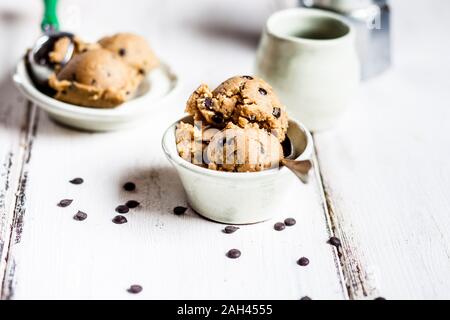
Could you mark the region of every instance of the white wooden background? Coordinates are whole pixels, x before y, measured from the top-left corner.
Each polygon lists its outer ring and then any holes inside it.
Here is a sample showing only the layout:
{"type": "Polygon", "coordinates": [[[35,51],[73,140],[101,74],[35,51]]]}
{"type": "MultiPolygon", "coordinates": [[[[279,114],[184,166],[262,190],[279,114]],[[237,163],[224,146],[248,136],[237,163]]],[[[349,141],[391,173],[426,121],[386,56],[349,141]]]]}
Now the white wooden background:
{"type": "Polygon", "coordinates": [[[173,206],[186,204],[184,193],[175,172],[160,150],[160,138],[165,127],[180,116],[189,93],[203,80],[213,85],[232,75],[251,73],[259,33],[266,17],[279,6],[276,1],[199,0],[191,1],[114,1],[62,0],[60,7],[61,26],[91,40],[106,34],[125,30],[137,32],[147,37],[157,53],[176,69],[184,82],[180,92],[147,126],[115,133],[83,133],[58,126],[20,96],[9,79],[14,65],[37,36],[41,10],[39,1],[25,0],[12,4],[0,3],[0,193],[0,295],[2,299],[36,299],[40,298],[79,299],[105,298],[120,299],[177,298],[182,299],[211,298],[298,299],[306,295],[314,299],[371,299],[380,296],[390,299],[450,299],[450,46],[448,38],[450,3],[444,0],[424,1],[392,1],[394,65],[388,72],[363,84],[351,110],[334,130],[315,135],[318,163],[315,177],[308,186],[298,184],[290,202],[280,206],[280,218],[296,217],[298,224],[279,233],[273,230],[275,220],[242,228],[230,236],[221,232],[223,225],[204,220],[190,211],[183,217],[172,215],[173,206]],[[114,208],[130,198],[142,201],[142,207],[126,215],[129,223],[113,225],[114,208]],[[344,242],[339,254],[326,241],[333,233],[344,242]],[[139,190],[132,194],[121,191],[121,185],[127,180],[136,181],[139,190]],[[226,250],[239,247],[242,257],[233,261],[225,257],[226,250]],[[133,296],[125,290],[134,283],[144,286],[142,293],[133,296]],[[88,213],[87,221],[78,222],[71,219],[78,209],[88,213]],[[75,199],[69,208],[58,208],[55,203],[64,198],[75,199]],[[301,255],[310,258],[310,266],[300,268],[295,262],[301,255]],[[80,176],[86,180],[80,187],[69,184],[68,180],[80,176]]]}

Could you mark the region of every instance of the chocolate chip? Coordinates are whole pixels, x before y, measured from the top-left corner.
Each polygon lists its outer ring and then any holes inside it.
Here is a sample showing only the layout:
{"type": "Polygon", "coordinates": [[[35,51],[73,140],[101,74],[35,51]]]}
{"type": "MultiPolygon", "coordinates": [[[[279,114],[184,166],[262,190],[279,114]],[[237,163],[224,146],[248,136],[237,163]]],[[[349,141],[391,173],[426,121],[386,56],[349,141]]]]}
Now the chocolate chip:
{"type": "Polygon", "coordinates": [[[252,76],[244,75],[246,76],[241,76],[244,78],[249,80],[253,80],[254,78],[252,76]]]}
{"type": "Polygon", "coordinates": [[[226,226],[223,230],[223,232],[229,234],[233,233],[239,229],[241,228],[234,226],[226,226]]]}
{"type": "Polygon", "coordinates": [[[341,246],[341,242],[339,238],[335,237],[331,237],[327,242],[327,243],[336,247],[340,247],[341,246]]]}
{"type": "Polygon", "coordinates": [[[127,191],[134,191],[136,189],[136,185],[132,182],[128,182],[123,185],[123,189],[127,191]]]}
{"type": "Polygon", "coordinates": [[[74,220],[81,221],[85,220],[87,218],[87,214],[81,211],[78,211],[73,217],[74,220]]]}
{"type": "Polygon", "coordinates": [[[258,90],[261,95],[267,95],[267,91],[265,89],[261,88],[258,89],[258,90]]]}
{"type": "Polygon", "coordinates": [[[69,181],[69,182],[73,184],[78,185],[82,184],[84,181],[82,178],[75,178],[69,181]]]}
{"type": "Polygon", "coordinates": [[[128,200],[130,201],[127,201],[125,205],[129,208],[132,209],[133,209],[139,206],[141,204],[137,201],[133,200],[128,200]]]}
{"type": "Polygon", "coordinates": [[[373,300],[386,300],[386,298],[382,297],[377,297],[373,300]]]}
{"type": "Polygon", "coordinates": [[[65,208],[63,207],[67,207],[74,201],[70,199],[64,199],[60,201],[57,205],[57,206],[65,208]]]}
{"type": "Polygon", "coordinates": [[[140,69],[138,70],[139,74],[144,75],[145,75],[145,70],[144,69],[140,69]]]}
{"type": "Polygon", "coordinates": [[[126,91],[126,95],[129,95],[131,92],[130,91],[126,91]]]}
{"type": "Polygon", "coordinates": [[[67,92],[66,90],[62,90],[61,92],[64,96],[65,94],[66,96],[67,92]]]}
{"type": "Polygon", "coordinates": [[[143,290],[142,286],[138,285],[131,285],[127,290],[129,293],[136,294],[140,293],[143,290]]]}
{"type": "Polygon", "coordinates": [[[281,114],[281,109],[278,107],[274,107],[273,110],[272,114],[277,118],[279,118],[281,114]]]}
{"type": "Polygon", "coordinates": [[[123,48],[121,48],[118,50],[118,54],[123,57],[124,55],[125,57],[126,52],[127,51],[123,48]]]}
{"type": "Polygon", "coordinates": [[[297,262],[298,265],[303,266],[307,266],[309,263],[309,259],[305,257],[301,257],[297,262]]]}
{"type": "Polygon", "coordinates": [[[312,300],[309,296],[305,296],[301,298],[299,299],[301,300],[312,300]]]}
{"type": "Polygon", "coordinates": [[[124,205],[120,205],[116,207],[115,211],[119,213],[124,214],[129,212],[129,210],[128,206],[124,205]]]}
{"type": "Polygon", "coordinates": [[[276,224],[275,222],[274,229],[277,231],[281,231],[285,229],[285,224],[281,222],[277,222],[276,224]]]}
{"type": "Polygon", "coordinates": [[[296,224],[296,220],[293,218],[288,218],[284,220],[285,225],[288,226],[292,226],[296,224]]]}
{"type": "Polygon", "coordinates": [[[88,50],[89,49],[85,48],[80,52],[84,53],[88,51],[88,50]]]}
{"type": "Polygon", "coordinates": [[[112,220],[113,223],[118,224],[123,224],[128,222],[126,218],[126,217],[120,215],[116,215],[118,216],[115,216],[112,220]]]}
{"type": "Polygon", "coordinates": [[[91,85],[95,85],[96,83],[96,79],[92,79],[91,81],[91,85]]]}
{"type": "Polygon", "coordinates": [[[207,109],[212,109],[213,103],[212,99],[208,97],[206,99],[205,97],[204,103],[205,107],[209,108],[207,109]]]}
{"type": "Polygon", "coordinates": [[[241,254],[240,250],[236,249],[232,249],[228,251],[226,255],[228,258],[235,259],[240,257],[241,255],[241,254]]]}
{"type": "Polygon", "coordinates": [[[175,215],[182,215],[186,212],[188,208],[182,206],[178,206],[174,208],[173,211],[175,215]]]}
{"type": "Polygon", "coordinates": [[[212,121],[217,124],[222,124],[224,121],[223,114],[219,112],[215,114],[214,114],[212,118],[212,121]]]}

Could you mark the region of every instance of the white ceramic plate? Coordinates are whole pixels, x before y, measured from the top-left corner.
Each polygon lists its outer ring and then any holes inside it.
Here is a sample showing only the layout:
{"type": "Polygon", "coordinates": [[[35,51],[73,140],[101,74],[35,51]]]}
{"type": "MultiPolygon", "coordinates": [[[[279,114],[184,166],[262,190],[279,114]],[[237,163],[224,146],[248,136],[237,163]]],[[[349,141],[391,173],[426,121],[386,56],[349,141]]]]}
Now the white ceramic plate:
{"type": "Polygon", "coordinates": [[[92,131],[109,131],[122,129],[136,124],[137,121],[142,121],[151,114],[156,113],[161,106],[172,96],[178,87],[179,79],[170,69],[167,65],[162,63],[158,68],[150,72],[139,88],[135,97],[129,101],[115,108],[109,109],[103,109],[83,107],[63,102],[46,95],[36,89],[29,76],[23,59],[21,59],[17,65],[15,73],[13,77],[14,82],[19,89],[26,97],[48,113],[51,118],[63,124],[80,129],[92,131]]]}

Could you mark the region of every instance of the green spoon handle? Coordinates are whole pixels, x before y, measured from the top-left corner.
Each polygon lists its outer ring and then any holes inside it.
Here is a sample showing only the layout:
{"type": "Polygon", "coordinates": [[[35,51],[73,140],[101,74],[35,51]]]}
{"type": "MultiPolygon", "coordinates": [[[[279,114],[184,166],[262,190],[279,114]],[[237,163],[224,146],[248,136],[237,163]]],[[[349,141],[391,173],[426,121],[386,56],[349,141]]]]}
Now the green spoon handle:
{"type": "Polygon", "coordinates": [[[41,25],[41,29],[43,32],[54,31],[59,31],[59,22],[57,16],[57,12],[56,12],[58,0],[44,0],[44,14],[43,19],[41,25]]]}

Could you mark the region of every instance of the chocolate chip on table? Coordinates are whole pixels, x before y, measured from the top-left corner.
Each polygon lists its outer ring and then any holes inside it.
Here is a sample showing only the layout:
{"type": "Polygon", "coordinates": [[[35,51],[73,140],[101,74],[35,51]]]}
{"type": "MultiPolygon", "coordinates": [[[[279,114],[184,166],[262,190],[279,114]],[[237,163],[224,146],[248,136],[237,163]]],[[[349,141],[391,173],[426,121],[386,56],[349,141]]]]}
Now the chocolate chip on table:
{"type": "Polygon", "coordinates": [[[339,238],[333,236],[333,237],[330,238],[327,243],[336,247],[340,247],[341,246],[341,242],[339,238]]]}
{"type": "Polygon", "coordinates": [[[278,222],[274,224],[274,229],[277,231],[281,231],[285,229],[285,224],[281,222],[278,222]]]}
{"type": "Polygon", "coordinates": [[[296,224],[296,220],[293,218],[288,218],[284,220],[285,225],[288,226],[292,226],[296,224]]]}
{"type": "Polygon", "coordinates": [[[223,232],[229,234],[233,233],[239,229],[241,228],[234,226],[226,226],[223,230],[223,232]]]}
{"type": "Polygon", "coordinates": [[[141,204],[137,201],[133,200],[128,200],[130,201],[127,201],[125,205],[130,209],[133,209],[139,206],[141,204]]]}
{"type": "Polygon", "coordinates": [[[249,80],[252,80],[255,79],[251,76],[246,75],[242,76],[242,77],[249,80]]]}
{"type": "Polygon", "coordinates": [[[125,205],[120,205],[116,207],[115,211],[121,214],[124,214],[129,212],[129,207],[125,205]]]}
{"type": "Polygon", "coordinates": [[[75,178],[69,181],[69,182],[73,184],[78,185],[82,184],[84,181],[82,178],[75,178]]]}
{"type": "Polygon", "coordinates": [[[182,215],[186,212],[188,208],[182,206],[178,206],[174,208],[173,211],[175,215],[182,215]]]}
{"type": "Polygon", "coordinates": [[[208,109],[212,109],[211,108],[213,104],[213,102],[211,98],[207,97],[206,99],[205,97],[204,103],[205,107],[207,107],[208,109]]]}
{"type": "Polygon", "coordinates": [[[267,91],[265,89],[261,88],[259,88],[258,91],[261,95],[267,95],[267,91]]]}
{"type": "Polygon", "coordinates": [[[118,216],[115,216],[112,220],[113,223],[118,224],[123,224],[128,222],[126,218],[126,217],[120,215],[116,215],[118,216]]]}
{"type": "Polygon", "coordinates": [[[131,285],[127,290],[129,293],[136,294],[140,293],[143,289],[143,287],[139,285],[131,285]]]}
{"type": "Polygon", "coordinates": [[[301,257],[297,262],[298,265],[303,266],[307,266],[309,263],[309,259],[305,257],[301,257]]]}
{"type": "Polygon", "coordinates": [[[217,124],[222,124],[224,121],[223,115],[219,112],[215,114],[212,117],[212,121],[217,124]]]}
{"type": "Polygon", "coordinates": [[[302,296],[304,297],[300,298],[300,300],[313,300],[308,296],[302,296]]]}
{"type": "Polygon", "coordinates": [[[126,50],[124,48],[120,48],[118,51],[118,54],[121,56],[125,56],[126,54],[126,50]]]}
{"type": "Polygon", "coordinates": [[[133,191],[137,188],[136,187],[135,183],[131,182],[127,182],[123,185],[123,189],[127,191],[133,191]]]}
{"type": "Polygon", "coordinates": [[[235,259],[240,257],[241,255],[241,254],[240,250],[236,249],[232,249],[228,251],[226,255],[228,258],[235,259]]]}
{"type": "Polygon", "coordinates": [[[275,107],[274,106],[273,111],[272,113],[274,117],[279,118],[281,114],[281,109],[279,107],[275,107]]]}
{"type": "Polygon", "coordinates": [[[387,300],[383,297],[377,297],[375,298],[373,299],[375,300],[387,300]]]}
{"type": "Polygon", "coordinates": [[[85,220],[87,218],[87,214],[81,211],[78,211],[73,217],[74,220],[81,221],[85,220]]]}
{"type": "Polygon", "coordinates": [[[64,199],[60,201],[57,205],[59,207],[63,207],[61,208],[67,207],[74,201],[71,199],[64,199]]]}

